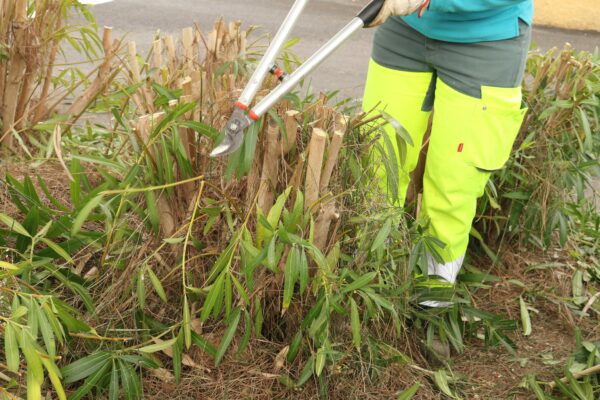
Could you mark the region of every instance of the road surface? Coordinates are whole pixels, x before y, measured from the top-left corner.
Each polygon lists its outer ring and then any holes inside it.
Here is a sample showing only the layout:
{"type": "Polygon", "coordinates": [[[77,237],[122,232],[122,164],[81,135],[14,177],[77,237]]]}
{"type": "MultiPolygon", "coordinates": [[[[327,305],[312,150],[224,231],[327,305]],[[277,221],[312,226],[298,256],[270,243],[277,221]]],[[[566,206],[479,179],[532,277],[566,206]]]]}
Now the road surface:
{"type": "MultiPolygon", "coordinates": [[[[205,31],[209,30],[216,19],[222,15],[227,21],[240,20],[247,25],[259,25],[264,32],[275,33],[294,0],[118,0],[93,6],[93,13],[97,19],[99,26],[105,25],[114,27],[113,34],[117,37],[126,34],[129,39],[135,40],[140,51],[146,51],[149,47],[154,33],[158,30],[166,34],[178,35],[181,29],[196,23],[205,31]]],[[[343,95],[360,97],[368,63],[373,30],[364,30],[356,35],[328,60],[312,75],[311,82],[316,90],[339,89],[343,95]]],[[[349,21],[367,0],[315,0],[310,2],[292,35],[301,39],[293,49],[303,60],[307,57],[349,21]]],[[[576,49],[591,50],[600,45],[600,34],[541,28],[534,28],[534,40],[540,48],[547,49],[556,46],[562,47],[565,42],[570,42],[576,49]]]]}

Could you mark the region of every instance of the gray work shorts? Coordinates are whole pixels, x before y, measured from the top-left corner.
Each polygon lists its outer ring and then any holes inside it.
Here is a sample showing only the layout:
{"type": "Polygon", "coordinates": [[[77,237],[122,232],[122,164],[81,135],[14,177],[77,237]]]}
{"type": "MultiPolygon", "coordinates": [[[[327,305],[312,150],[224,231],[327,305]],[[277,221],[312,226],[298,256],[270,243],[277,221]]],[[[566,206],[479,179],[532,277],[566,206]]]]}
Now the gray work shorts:
{"type": "Polygon", "coordinates": [[[423,111],[430,111],[433,105],[436,77],[457,91],[476,98],[481,98],[481,86],[502,87],[511,88],[519,86],[523,78],[528,51],[531,41],[531,27],[520,20],[520,35],[514,39],[471,43],[453,43],[428,38],[412,28],[400,18],[394,16],[376,30],[372,56],[375,62],[382,66],[393,69],[412,72],[434,72],[431,85],[423,105],[423,111]]]}

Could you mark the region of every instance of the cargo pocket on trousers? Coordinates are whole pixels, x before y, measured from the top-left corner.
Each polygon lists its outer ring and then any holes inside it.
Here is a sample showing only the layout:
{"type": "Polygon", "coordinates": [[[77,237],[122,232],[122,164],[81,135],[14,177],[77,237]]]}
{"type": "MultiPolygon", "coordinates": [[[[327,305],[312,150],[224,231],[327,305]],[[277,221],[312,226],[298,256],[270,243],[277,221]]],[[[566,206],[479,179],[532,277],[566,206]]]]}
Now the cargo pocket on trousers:
{"type": "Polygon", "coordinates": [[[527,108],[521,108],[521,93],[520,88],[500,88],[482,87],[482,98],[466,118],[470,119],[469,132],[465,132],[464,156],[466,162],[483,171],[493,171],[501,169],[509,159],[513,145],[520,130],[527,108]]]}

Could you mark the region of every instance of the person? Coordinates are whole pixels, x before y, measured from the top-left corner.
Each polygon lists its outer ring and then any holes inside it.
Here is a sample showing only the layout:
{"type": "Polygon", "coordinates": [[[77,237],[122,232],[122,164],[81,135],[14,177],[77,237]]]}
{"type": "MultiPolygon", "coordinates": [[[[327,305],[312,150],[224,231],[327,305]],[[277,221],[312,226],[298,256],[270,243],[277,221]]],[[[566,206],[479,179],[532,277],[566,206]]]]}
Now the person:
{"type": "MultiPolygon", "coordinates": [[[[503,167],[508,159],[525,114],[522,104],[521,86],[530,42],[534,0],[386,0],[373,25],[377,25],[363,100],[363,110],[383,110],[402,125],[411,136],[414,146],[408,146],[406,158],[399,174],[397,195],[389,201],[403,206],[412,171],[416,168],[430,117],[433,112],[423,180],[423,192],[420,216],[428,219],[430,233],[446,245],[438,251],[441,257],[429,257],[427,269],[431,285],[453,287],[464,260],[472,223],[476,213],[477,199],[482,196],[491,173],[503,167]]],[[[431,300],[420,303],[427,307],[448,307],[452,302],[431,300]]],[[[395,129],[388,123],[384,131],[396,148],[395,129]]]]}

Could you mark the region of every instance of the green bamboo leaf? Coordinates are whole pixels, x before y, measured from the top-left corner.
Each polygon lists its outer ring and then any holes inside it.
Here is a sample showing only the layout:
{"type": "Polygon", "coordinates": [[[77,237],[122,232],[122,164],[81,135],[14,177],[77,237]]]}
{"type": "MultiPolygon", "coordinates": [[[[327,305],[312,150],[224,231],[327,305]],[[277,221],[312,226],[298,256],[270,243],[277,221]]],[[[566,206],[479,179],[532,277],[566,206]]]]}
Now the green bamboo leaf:
{"type": "Polygon", "coordinates": [[[305,291],[308,286],[309,280],[309,267],[307,258],[306,254],[304,250],[299,250],[297,253],[299,258],[297,261],[299,278],[300,290],[301,295],[305,291]]]}
{"type": "Polygon", "coordinates": [[[409,400],[413,398],[419,390],[421,383],[419,382],[414,383],[412,386],[400,393],[397,399],[398,400],[409,400]]]}
{"type": "Polygon", "coordinates": [[[351,292],[359,289],[367,285],[377,276],[377,272],[375,271],[363,275],[359,277],[350,284],[343,287],[342,292],[343,294],[351,292]]]}
{"type": "Polygon", "coordinates": [[[31,239],[31,236],[29,232],[18,222],[11,217],[3,213],[0,213],[0,222],[7,226],[10,230],[27,237],[31,239]]]}
{"type": "Polygon", "coordinates": [[[35,347],[35,343],[31,340],[27,330],[21,330],[20,334],[18,337],[19,345],[27,363],[27,400],[37,400],[41,399],[41,387],[44,382],[44,375],[41,358],[35,347]]]}
{"type": "Polygon", "coordinates": [[[323,348],[319,348],[317,352],[316,360],[315,365],[315,373],[317,377],[320,376],[325,366],[326,362],[326,350],[323,348]]]}
{"type": "Polygon", "coordinates": [[[134,369],[128,364],[118,359],[118,362],[120,369],[121,380],[123,385],[123,391],[125,395],[125,399],[130,400],[137,400],[141,398],[141,390],[139,378],[134,369]]]}
{"type": "Polygon", "coordinates": [[[371,247],[371,252],[374,252],[380,248],[385,242],[389,235],[391,231],[392,224],[392,220],[390,217],[385,223],[379,231],[374,240],[371,247]]]}
{"type": "Polygon", "coordinates": [[[223,286],[224,274],[220,274],[219,276],[212,286],[203,305],[200,317],[201,321],[204,322],[207,320],[215,305],[217,300],[217,298],[221,291],[223,286]]]}
{"type": "Polygon", "coordinates": [[[184,334],[184,342],[187,349],[191,346],[191,317],[190,312],[187,295],[184,294],[183,311],[183,319],[182,326],[184,334]]]}
{"type": "Polygon", "coordinates": [[[527,381],[529,385],[529,387],[535,394],[538,399],[539,400],[547,400],[547,397],[543,390],[540,386],[536,380],[534,375],[531,374],[527,376],[527,381]]]}
{"type": "Polygon", "coordinates": [[[523,330],[523,335],[525,336],[529,336],[532,332],[532,326],[529,312],[526,304],[522,297],[519,298],[521,319],[523,330]]]}
{"type": "Polygon", "coordinates": [[[52,326],[46,317],[46,315],[41,309],[37,308],[36,312],[36,316],[38,320],[39,326],[46,349],[50,357],[54,358],[56,354],[56,350],[53,330],[52,326]]]}
{"type": "Polygon", "coordinates": [[[138,349],[138,351],[145,353],[154,353],[156,352],[165,350],[173,346],[177,340],[177,337],[176,337],[169,340],[163,341],[150,345],[148,345],[138,349]]]}
{"type": "Polygon", "coordinates": [[[447,396],[453,399],[458,399],[458,398],[449,387],[448,378],[447,374],[445,370],[439,370],[434,373],[434,381],[440,390],[447,396]]]}
{"type": "Polygon", "coordinates": [[[105,352],[100,352],[80,359],[66,366],[61,369],[61,373],[64,378],[64,383],[69,384],[87,378],[102,368],[110,357],[110,354],[105,352]]]}
{"type": "Polygon", "coordinates": [[[301,372],[297,382],[296,381],[296,386],[299,387],[303,386],[314,373],[315,358],[312,354],[307,361],[302,371],[301,372]]]}
{"type": "Polygon", "coordinates": [[[140,269],[139,269],[137,278],[136,283],[136,291],[139,304],[142,309],[146,308],[145,307],[145,297],[146,299],[145,288],[144,269],[142,268],[140,269]]]}
{"type": "Polygon", "coordinates": [[[17,338],[17,328],[13,326],[11,322],[8,322],[5,326],[4,337],[5,335],[4,342],[5,354],[8,370],[15,373],[19,372],[20,361],[19,360],[19,350],[17,338]]]}
{"type": "Polygon", "coordinates": [[[282,306],[284,310],[288,309],[291,303],[298,274],[298,267],[296,264],[297,259],[296,254],[298,250],[294,245],[291,250],[286,261],[284,271],[284,281],[283,302],[282,306]]]}
{"type": "Polygon", "coordinates": [[[46,238],[43,237],[39,239],[53,250],[56,253],[61,257],[71,264],[75,264],[72,258],[61,246],[46,238]]]}
{"type": "Polygon", "coordinates": [[[75,218],[72,225],[71,230],[71,235],[75,237],[81,229],[83,225],[86,221],[92,211],[99,205],[103,198],[103,195],[98,195],[90,200],[79,212],[75,218]]]}
{"type": "Polygon", "coordinates": [[[54,362],[49,358],[41,357],[41,360],[48,373],[51,382],[55,390],[56,395],[58,396],[59,400],[67,400],[66,394],[62,385],[60,372],[54,362]]]}
{"type": "Polygon", "coordinates": [[[115,361],[113,360],[112,362],[111,377],[109,385],[109,400],[118,400],[119,398],[119,372],[115,361]]]}
{"type": "Polygon", "coordinates": [[[156,275],[151,268],[148,267],[147,270],[149,276],[154,289],[163,302],[167,303],[167,297],[162,284],[160,280],[156,275]]]}
{"type": "Polygon", "coordinates": [[[5,269],[11,271],[19,271],[20,267],[19,269],[16,265],[3,261],[0,260],[0,268],[5,269]]]}
{"type": "Polygon", "coordinates": [[[354,299],[350,296],[351,314],[351,327],[352,331],[353,343],[357,350],[360,351],[361,343],[361,325],[358,307],[354,299]]]}
{"type": "Polygon", "coordinates": [[[240,318],[240,308],[235,308],[232,313],[230,320],[229,325],[219,345],[215,359],[215,367],[218,367],[230,344],[235,334],[240,318]]]}
{"type": "Polygon", "coordinates": [[[302,332],[303,331],[298,331],[291,342],[287,356],[287,362],[292,364],[295,360],[300,349],[302,342],[303,337],[302,332]]]}
{"type": "Polygon", "coordinates": [[[144,194],[146,201],[147,216],[153,231],[155,234],[159,232],[160,222],[160,215],[158,210],[156,196],[154,191],[145,191],[144,194]]]}

